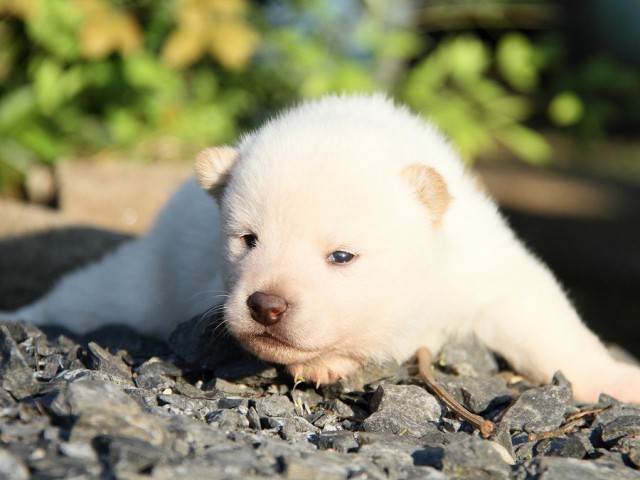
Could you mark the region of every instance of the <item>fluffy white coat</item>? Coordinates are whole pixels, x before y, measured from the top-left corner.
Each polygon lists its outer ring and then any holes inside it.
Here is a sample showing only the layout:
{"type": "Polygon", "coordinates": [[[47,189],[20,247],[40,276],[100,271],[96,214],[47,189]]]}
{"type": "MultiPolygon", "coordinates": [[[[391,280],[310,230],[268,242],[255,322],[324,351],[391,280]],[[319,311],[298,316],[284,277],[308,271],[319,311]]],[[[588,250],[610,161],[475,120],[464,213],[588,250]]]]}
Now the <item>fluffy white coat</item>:
{"type": "Polygon", "coordinates": [[[585,327],[550,271],[515,238],[494,205],[467,172],[452,148],[431,125],[381,96],[331,96],[287,110],[233,147],[206,149],[197,162],[198,181],[218,202],[219,206],[192,180],[180,187],[147,235],[124,245],[100,261],[63,278],[51,292],[38,301],[9,316],[41,324],[59,323],[80,332],[108,323],[127,323],[146,333],[167,335],[176,324],[223,302],[227,327],[248,349],[266,360],[287,364],[292,373],[322,384],[346,375],[364,363],[392,358],[402,362],[423,345],[436,353],[447,338],[472,332],[521,372],[536,381],[546,382],[560,369],[573,384],[575,397],[590,402],[604,391],[626,401],[640,401],[640,369],[613,361],[598,338],[585,327]],[[246,299],[256,291],[285,299],[287,308],[277,323],[268,326],[253,319],[246,299]],[[336,263],[333,251],[353,254],[352,261],[336,263]]]}

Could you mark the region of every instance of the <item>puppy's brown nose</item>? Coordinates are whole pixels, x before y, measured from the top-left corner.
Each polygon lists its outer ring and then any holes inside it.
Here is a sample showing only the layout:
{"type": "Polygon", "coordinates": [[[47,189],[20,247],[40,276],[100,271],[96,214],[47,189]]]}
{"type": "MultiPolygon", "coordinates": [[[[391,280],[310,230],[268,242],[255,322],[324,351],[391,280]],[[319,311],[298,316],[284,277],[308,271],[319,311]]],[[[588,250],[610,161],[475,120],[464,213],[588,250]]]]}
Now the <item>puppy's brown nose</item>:
{"type": "Polygon", "coordinates": [[[288,306],[286,300],[278,295],[259,292],[255,292],[247,298],[247,304],[250,310],[251,317],[258,322],[266,326],[274,325],[279,322],[283,314],[286,310],[288,306]]]}

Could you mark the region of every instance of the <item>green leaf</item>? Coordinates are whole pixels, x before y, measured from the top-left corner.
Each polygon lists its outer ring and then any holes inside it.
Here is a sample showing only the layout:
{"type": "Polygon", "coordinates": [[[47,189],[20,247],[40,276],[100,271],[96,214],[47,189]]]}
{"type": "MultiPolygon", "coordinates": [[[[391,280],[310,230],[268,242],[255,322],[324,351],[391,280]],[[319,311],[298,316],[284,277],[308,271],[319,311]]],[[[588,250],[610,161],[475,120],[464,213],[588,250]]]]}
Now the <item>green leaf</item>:
{"type": "Polygon", "coordinates": [[[538,69],[536,63],[536,54],[533,46],[529,40],[523,35],[519,33],[510,33],[503,36],[499,42],[496,54],[496,60],[497,66],[504,78],[515,88],[524,92],[529,92],[535,89],[538,84],[538,69]]]}
{"type": "Polygon", "coordinates": [[[13,129],[20,128],[29,121],[30,118],[36,114],[37,108],[36,97],[33,90],[30,86],[23,86],[4,95],[0,100],[0,131],[7,132],[13,129]]]}
{"type": "Polygon", "coordinates": [[[549,116],[555,124],[564,127],[576,124],[581,120],[584,114],[584,106],[582,101],[579,96],[572,92],[561,92],[553,97],[549,105],[548,110],[549,116]]]}
{"type": "Polygon", "coordinates": [[[523,159],[532,164],[541,165],[547,164],[551,157],[551,148],[547,141],[541,135],[526,127],[516,124],[515,124],[496,132],[496,138],[517,154],[523,159]]]}

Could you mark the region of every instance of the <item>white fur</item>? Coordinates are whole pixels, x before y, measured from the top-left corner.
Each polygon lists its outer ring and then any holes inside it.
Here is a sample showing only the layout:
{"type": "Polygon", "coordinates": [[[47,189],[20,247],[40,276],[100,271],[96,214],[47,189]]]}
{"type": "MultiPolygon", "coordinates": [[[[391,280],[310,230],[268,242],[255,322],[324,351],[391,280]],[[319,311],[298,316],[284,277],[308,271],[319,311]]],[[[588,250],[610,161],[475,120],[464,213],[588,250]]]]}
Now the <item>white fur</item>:
{"type": "Polygon", "coordinates": [[[94,265],[66,277],[43,299],[17,312],[14,316],[37,323],[60,323],[81,332],[111,322],[128,323],[145,332],[167,335],[175,324],[225,300],[225,319],[231,332],[252,352],[267,360],[287,364],[294,374],[325,383],[347,374],[364,362],[408,358],[421,345],[436,353],[447,338],[472,332],[534,381],[545,382],[559,369],[573,382],[576,398],[594,401],[601,390],[625,400],[640,401],[640,370],[613,361],[599,340],[582,323],[550,272],[522,246],[502,219],[493,202],[478,189],[451,147],[432,126],[380,96],[332,96],[286,111],[240,142],[237,149],[212,150],[200,157],[198,170],[200,183],[219,198],[221,210],[191,180],[176,193],[149,234],[126,245],[94,265]],[[414,186],[401,172],[410,165],[429,167],[443,179],[450,199],[443,216],[420,199],[414,186]],[[279,294],[290,304],[281,322],[267,328],[250,318],[246,297],[257,291],[279,294]],[[326,259],[336,249],[356,253],[356,259],[343,265],[332,264],[326,259]],[[256,248],[248,248],[241,237],[250,233],[258,236],[256,248]]]}

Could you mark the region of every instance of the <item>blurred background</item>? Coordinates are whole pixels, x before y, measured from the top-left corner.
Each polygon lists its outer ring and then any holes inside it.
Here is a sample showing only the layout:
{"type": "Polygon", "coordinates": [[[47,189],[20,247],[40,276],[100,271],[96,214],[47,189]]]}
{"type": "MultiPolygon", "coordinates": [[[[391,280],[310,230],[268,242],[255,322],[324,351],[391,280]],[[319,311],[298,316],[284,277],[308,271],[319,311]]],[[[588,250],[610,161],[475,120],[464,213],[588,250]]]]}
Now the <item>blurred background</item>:
{"type": "Polygon", "coordinates": [[[8,199],[29,200],[52,207],[85,208],[69,222],[94,221],[105,204],[118,204],[117,223],[102,225],[140,233],[156,210],[140,207],[140,183],[154,184],[163,194],[144,194],[159,205],[173,183],[186,176],[195,152],[207,145],[230,143],[283,107],[330,92],[383,91],[433,121],[452,139],[466,162],[474,165],[526,242],[551,264],[591,325],[640,354],[640,193],[640,0],[243,0],[0,0],[0,196],[5,199],[0,210],[0,223],[27,215],[8,199]],[[122,183],[133,177],[134,187],[114,194],[106,185],[122,183]],[[101,190],[106,197],[91,200],[101,190]]]}
{"type": "Polygon", "coordinates": [[[111,154],[139,161],[190,159],[193,152],[205,145],[235,141],[240,133],[261,123],[269,114],[300,99],[337,91],[384,91],[431,119],[452,138],[464,157],[469,160],[509,156],[535,165],[574,166],[640,181],[640,69],[640,2],[636,0],[528,0],[0,0],[0,185],[5,195],[20,195],[19,186],[28,168],[37,163],[54,164],[64,159],[111,154]],[[599,156],[600,150],[615,151],[615,155],[599,156]]]}

